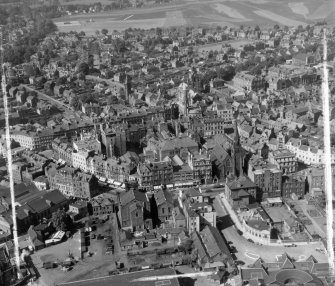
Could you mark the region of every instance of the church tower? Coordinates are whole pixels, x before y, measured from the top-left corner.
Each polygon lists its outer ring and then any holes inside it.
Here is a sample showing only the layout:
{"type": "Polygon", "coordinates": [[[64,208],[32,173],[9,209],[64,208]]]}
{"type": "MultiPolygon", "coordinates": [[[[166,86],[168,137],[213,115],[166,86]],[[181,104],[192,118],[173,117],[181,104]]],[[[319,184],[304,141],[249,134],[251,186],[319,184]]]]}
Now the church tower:
{"type": "Polygon", "coordinates": [[[233,176],[234,174],[237,178],[243,175],[243,165],[242,158],[243,160],[242,148],[240,142],[240,138],[238,130],[237,121],[236,119],[235,121],[235,125],[233,139],[233,143],[232,150],[231,155],[232,153],[233,169],[233,176]]]}
{"type": "Polygon", "coordinates": [[[125,84],[125,96],[127,101],[129,102],[130,92],[131,94],[131,89],[132,85],[130,76],[126,74],[125,81],[124,86],[125,84]]]}

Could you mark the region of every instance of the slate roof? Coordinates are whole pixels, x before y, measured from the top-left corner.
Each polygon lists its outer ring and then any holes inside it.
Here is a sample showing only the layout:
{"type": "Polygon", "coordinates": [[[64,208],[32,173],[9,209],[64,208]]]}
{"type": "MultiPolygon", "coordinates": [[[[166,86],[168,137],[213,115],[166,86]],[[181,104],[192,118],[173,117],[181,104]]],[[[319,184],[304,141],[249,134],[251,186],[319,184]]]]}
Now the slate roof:
{"type": "Polygon", "coordinates": [[[67,199],[59,190],[54,190],[50,192],[48,192],[44,195],[44,199],[50,201],[55,204],[60,204],[68,200],[67,199]]]}
{"type": "Polygon", "coordinates": [[[144,192],[138,191],[140,190],[134,190],[132,189],[126,192],[121,195],[121,205],[124,206],[134,201],[147,202],[148,202],[148,200],[144,192]]]}
{"type": "Polygon", "coordinates": [[[172,196],[170,192],[166,190],[159,189],[154,195],[157,206],[159,206],[165,203],[173,204],[173,200],[172,196]]]}
{"type": "Polygon", "coordinates": [[[222,253],[228,257],[231,255],[227,245],[217,229],[214,227],[210,226],[206,226],[200,233],[201,238],[204,245],[210,258],[212,258],[216,256],[217,255],[222,253]]]}
{"type": "Polygon", "coordinates": [[[236,181],[236,179],[227,183],[229,188],[232,190],[245,189],[251,188],[255,188],[256,186],[249,178],[245,176],[240,176],[236,181]]]}

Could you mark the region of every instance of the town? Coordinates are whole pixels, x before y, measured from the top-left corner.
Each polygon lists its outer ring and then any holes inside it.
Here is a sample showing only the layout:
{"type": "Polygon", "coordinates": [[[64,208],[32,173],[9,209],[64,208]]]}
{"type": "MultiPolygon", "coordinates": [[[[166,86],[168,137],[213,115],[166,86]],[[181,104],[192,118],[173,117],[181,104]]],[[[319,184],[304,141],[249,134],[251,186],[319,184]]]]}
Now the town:
{"type": "MultiPolygon", "coordinates": [[[[145,285],[201,285],[254,285],[286,284],[333,285],[327,253],[327,220],[325,186],[324,120],[322,91],[324,55],[323,36],[327,36],[327,69],[329,73],[331,146],[335,145],[335,112],[333,96],[335,92],[335,29],[324,21],[308,25],[286,26],[276,24],[271,27],[252,26],[160,27],[150,29],[130,28],[121,31],[105,28],[89,36],[84,31],[60,32],[48,17],[34,18],[32,10],[15,7],[0,11],[4,18],[1,34],[2,93],[0,107],[0,285],[145,285]],[[20,268],[16,264],[14,233],[18,234],[20,268]],[[10,136],[6,132],[5,96],[8,100],[10,136]],[[15,205],[11,199],[11,179],[14,183],[15,205]],[[13,162],[10,170],[8,154],[13,162]]],[[[335,150],[332,146],[331,162],[335,165],[335,150]]]]}

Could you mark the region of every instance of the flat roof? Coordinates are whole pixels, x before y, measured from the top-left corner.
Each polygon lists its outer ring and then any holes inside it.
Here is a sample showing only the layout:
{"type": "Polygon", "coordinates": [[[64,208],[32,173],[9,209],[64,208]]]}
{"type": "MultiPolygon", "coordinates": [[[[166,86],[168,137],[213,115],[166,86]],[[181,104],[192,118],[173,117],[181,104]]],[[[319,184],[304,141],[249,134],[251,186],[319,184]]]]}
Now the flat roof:
{"type": "Polygon", "coordinates": [[[266,201],[269,203],[282,203],[282,199],[279,197],[275,197],[277,198],[266,198],[266,201]]]}
{"type": "Polygon", "coordinates": [[[285,220],[291,217],[292,216],[287,208],[283,205],[279,207],[266,207],[264,208],[267,213],[274,223],[275,222],[280,222],[285,220]]]}
{"type": "Polygon", "coordinates": [[[163,269],[141,271],[111,276],[107,276],[95,279],[82,280],[77,282],[72,282],[61,284],[56,284],[59,286],[104,286],[116,285],[121,286],[180,286],[179,282],[177,278],[167,279],[162,279],[150,281],[133,281],[136,279],[160,276],[172,275],[176,274],[174,270],[170,268],[161,268],[163,269]]]}

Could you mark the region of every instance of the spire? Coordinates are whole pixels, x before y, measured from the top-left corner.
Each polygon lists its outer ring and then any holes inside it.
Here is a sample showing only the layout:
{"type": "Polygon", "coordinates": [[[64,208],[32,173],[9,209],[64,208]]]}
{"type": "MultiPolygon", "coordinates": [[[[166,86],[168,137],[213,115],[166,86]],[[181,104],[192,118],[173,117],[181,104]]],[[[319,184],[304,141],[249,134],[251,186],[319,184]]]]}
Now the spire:
{"type": "Polygon", "coordinates": [[[234,142],[234,145],[240,145],[240,138],[238,130],[237,118],[235,121],[234,134],[234,139],[233,137],[234,142]]]}
{"type": "Polygon", "coordinates": [[[235,121],[234,135],[233,142],[232,154],[233,168],[233,174],[237,177],[239,177],[243,175],[243,156],[240,143],[240,138],[238,130],[237,119],[235,121]]]}

